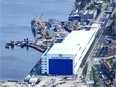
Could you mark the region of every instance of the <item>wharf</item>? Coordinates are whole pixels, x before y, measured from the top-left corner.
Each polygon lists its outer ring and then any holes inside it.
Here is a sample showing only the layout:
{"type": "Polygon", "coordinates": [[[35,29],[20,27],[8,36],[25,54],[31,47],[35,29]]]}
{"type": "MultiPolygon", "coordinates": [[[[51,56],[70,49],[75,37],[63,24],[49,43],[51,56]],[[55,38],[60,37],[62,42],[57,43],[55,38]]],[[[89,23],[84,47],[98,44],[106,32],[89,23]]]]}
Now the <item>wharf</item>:
{"type": "Polygon", "coordinates": [[[12,49],[13,48],[15,47],[13,46],[20,46],[21,48],[26,47],[30,47],[35,49],[39,51],[44,53],[47,47],[42,45],[37,45],[34,43],[26,43],[22,41],[18,41],[16,42],[12,41],[8,43],[6,43],[5,48],[9,49],[10,45],[12,49]]]}
{"type": "Polygon", "coordinates": [[[46,49],[46,48],[41,47],[43,46],[32,45],[34,44],[29,44],[28,46],[37,50],[44,53],[46,49]]]}

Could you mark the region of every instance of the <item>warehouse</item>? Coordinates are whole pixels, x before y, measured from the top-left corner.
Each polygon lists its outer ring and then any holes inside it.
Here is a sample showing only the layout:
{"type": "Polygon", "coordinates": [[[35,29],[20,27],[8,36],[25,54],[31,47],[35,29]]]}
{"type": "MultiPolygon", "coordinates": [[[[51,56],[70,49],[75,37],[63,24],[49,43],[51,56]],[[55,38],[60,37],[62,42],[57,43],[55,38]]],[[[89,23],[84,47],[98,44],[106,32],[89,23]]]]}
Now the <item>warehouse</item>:
{"type": "Polygon", "coordinates": [[[90,47],[95,38],[96,33],[95,31],[97,30],[93,29],[88,30],[90,31],[83,30],[77,31],[73,31],[69,34],[64,39],[61,43],[55,43],[42,59],[42,71],[43,75],[45,73],[52,75],[72,75],[76,74],[77,70],[78,70],[81,63],[83,59],[90,47]]]}

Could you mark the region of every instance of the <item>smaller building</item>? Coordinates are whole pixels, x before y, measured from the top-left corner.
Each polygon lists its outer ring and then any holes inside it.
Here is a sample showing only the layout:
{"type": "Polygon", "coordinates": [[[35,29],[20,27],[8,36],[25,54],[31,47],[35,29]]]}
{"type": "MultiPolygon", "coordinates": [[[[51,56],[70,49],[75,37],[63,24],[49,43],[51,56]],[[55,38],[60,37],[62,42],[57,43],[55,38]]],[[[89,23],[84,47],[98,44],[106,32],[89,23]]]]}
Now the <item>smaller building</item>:
{"type": "Polygon", "coordinates": [[[91,85],[95,83],[94,80],[87,80],[86,83],[87,85],[91,85]]]}
{"type": "Polygon", "coordinates": [[[111,45],[108,46],[108,55],[111,56],[116,54],[116,40],[111,40],[112,44],[111,42],[111,45]]]}
{"type": "Polygon", "coordinates": [[[92,11],[94,10],[86,10],[82,12],[81,15],[81,21],[84,21],[90,19],[95,19],[96,15],[97,15],[97,11],[96,10],[92,11]]]}
{"type": "Polygon", "coordinates": [[[32,76],[29,80],[29,84],[35,84],[39,82],[39,77],[35,76],[32,76]]]}
{"type": "Polygon", "coordinates": [[[116,87],[116,76],[113,80],[113,87],[116,87]]]}
{"type": "Polygon", "coordinates": [[[101,6],[104,2],[102,1],[104,0],[97,0],[96,3],[97,4],[101,6]]]}
{"type": "Polygon", "coordinates": [[[108,7],[105,12],[108,13],[110,13],[111,14],[113,10],[113,7],[108,7]]]}
{"type": "Polygon", "coordinates": [[[112,68],[111,64],[104,59],[103,60],[102,58],[101,63],[103,66],[104,67],[109,71],[111,71],[112,68]]]}
{"type": "Polygon", "coordinates": [[[90,0],[91,3],[94,3],[98,0],[90,0]]]}
{"type": "Polygon", "coordinates": [[[79,11],[78,9],[74,11],[70,14],[69,21],[73,21],[78,20],[76,21],[83,22],[87,20],[94,19],[95,19],[95,18],[97,14],[97,10],[89,10],[79,11]]]}

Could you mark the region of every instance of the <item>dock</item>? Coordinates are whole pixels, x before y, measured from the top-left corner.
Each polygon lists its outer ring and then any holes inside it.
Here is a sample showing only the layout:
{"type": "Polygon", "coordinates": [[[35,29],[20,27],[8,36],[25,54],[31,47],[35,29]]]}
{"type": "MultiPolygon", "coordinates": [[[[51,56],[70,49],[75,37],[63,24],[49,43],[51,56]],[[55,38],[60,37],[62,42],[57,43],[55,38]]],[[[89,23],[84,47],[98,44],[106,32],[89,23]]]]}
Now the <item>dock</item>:
{"type": "Polygon", "coordinates": [[[43,45],[38,45],[34,43],[36,42],[31,43],[27,43],[22,41],[15,41],[17,42],[12,41],[10,42],[5,44],[5,48],[8,49],[10,48],[8,47],[14,48],[14,46],[20,46],[21,48],[26,47],[30,47],[35,49],[43,53],[44,53],[47,48],[47,47],[43,45]]]}
{"type": "Polygon", "coordinates": [[[34,44],[29,44],[28,46],[37,50],[44,53],[46,49],[47,48],[42,48],[41,46],[33,45],[34,44]]]}

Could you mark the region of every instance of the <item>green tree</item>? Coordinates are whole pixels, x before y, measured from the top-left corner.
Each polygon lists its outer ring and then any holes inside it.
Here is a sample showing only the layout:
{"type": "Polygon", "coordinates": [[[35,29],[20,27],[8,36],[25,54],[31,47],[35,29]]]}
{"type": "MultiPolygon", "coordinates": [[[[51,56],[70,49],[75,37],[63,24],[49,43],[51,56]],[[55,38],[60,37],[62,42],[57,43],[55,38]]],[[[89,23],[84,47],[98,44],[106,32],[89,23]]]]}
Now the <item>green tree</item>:
{"type": "Polygon", "coordinates": [[[95,4],[91,4],[90,7],[90,9],[95,9],[95,4]]]}
{"type": "Polygon", "coordinates": [[[84,8],[86,6],[86,2],[84,0],[81,5],[81,8],[84,8]]]}
{"type": "Polygon", "coordinates": [[[86,75],[87,72],[88,62],[87,62],[83,70],[83,75],[86,75]]]}
{"type": "Polygon", "coordinates": [[[96,70],[95,71],[94,67],[92,67],[92,73],[95,74],[96,70]]]}
{"type": "Polygon", "coordinates": [[[109,2],[111,2],[111,0],[106,0],[109,2]]]}
{"type": "Polygon", "coordinates": [[[113,20],[112,25],[112,26],[116,26],[116,20],[113,20]]]}
{"type": "Polygon", "coordinates": [[[97,82],[100,82],[100,78],[99,77],[95,77],[95,79],[93,79],[97,82]]]}

